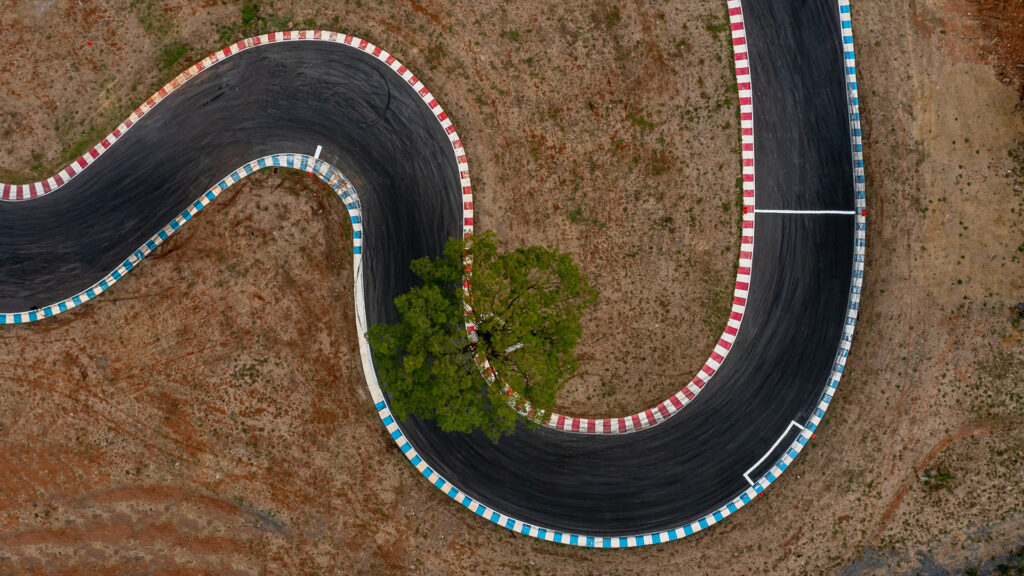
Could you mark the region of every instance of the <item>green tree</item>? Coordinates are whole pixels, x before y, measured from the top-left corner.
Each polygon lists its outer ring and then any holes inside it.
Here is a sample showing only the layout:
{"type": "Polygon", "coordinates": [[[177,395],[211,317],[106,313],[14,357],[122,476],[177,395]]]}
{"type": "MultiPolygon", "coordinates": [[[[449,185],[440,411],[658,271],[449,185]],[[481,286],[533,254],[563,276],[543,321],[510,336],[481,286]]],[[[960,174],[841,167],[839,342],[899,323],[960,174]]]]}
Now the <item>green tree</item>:
{"type": "Polygon", "coordinates": [[[497,384],[488,386],[474,360],[474,354],[486,357],[502,382],[528,400],[538,417],[554,407],[557,392],[578,367],[573,353],[581,334],[580,320],[584,311],[596,300],[596,294],[570,258],[554,249],[534,246],[500,254],[492,231],[469,240],[450,239],[440,259],[416,259],[410,267],[423,283],[394,300],[402,319],[395,325],[372,325],[367,335],[382,382],[393,398],[393,408],[400,419],[412,414],[436,421],[442,430],[468,432],[478,428],[494,440],[515,428],[516,414],[497,384]],[[466,251],[473,256],[470,296],[474,311],[470,318],[476,325],[474,341],[466,336],[463,279],[466,251]]]}

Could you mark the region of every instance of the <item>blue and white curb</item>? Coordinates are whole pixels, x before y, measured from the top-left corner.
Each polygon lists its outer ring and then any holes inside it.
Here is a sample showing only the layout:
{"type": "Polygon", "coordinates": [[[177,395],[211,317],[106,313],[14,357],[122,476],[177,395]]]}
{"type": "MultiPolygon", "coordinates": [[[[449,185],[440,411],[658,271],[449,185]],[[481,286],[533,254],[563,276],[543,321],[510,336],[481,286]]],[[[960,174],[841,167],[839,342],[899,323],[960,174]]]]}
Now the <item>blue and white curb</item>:
{"type": "MultiPolygon", "coordinates": [[[[669,542],[696,533],[722,521],[759,496],[786,470],[814,435],[839,385],[850,349],[858,312],[863,281],[866,232],[866,195],[859,112],[849,0],[838,0],[840,8],[854,167],[855,193],[855,242],[853,269],[848,307],[841,340],[832,371],[817,406],[805,424],[792,423],[790,429],[797,426],[799,434],[780,459],[763,475],[755,480],[750,480],[751,486],[725,505],[696,521],[670,530],[624,537],[610,537],[590,536],[558,531],[525,523],[494,510],[468,496],[438,474],[422,459],[404,436],[382,398],[375,398],[376,408],[389,433],[409,460],[429,482],[471,511],[495,524],[516,532],[551,542],[591,548],[624,548],[669,542]]],[[[728,4],[734,23],[743,21],[740,0],[728,0],[728,4]]],[[[744,111],[752,112],[752,104],[748,102],[744,111]]],[[[372,363],[366,372],[369,383],[372,363]]]]}
{"type": "MultiPolygon", "coordinates": [[[[362,283],[362,217],[356,191],[339,171],[322,160],[302,154],[274,154],[252,161],[235,170],[200,196],[196,201],[145,243],[107,276],[89,288],[62,302],[27,312],[0,314],[0,324],[18,324],[52,316],[78,306],[107,290],[226,189],[259,169],[280,166],[311,172],[330,185],[346,204],[353,227],[353,261],[354,301],[360,354],[366,382],[379,417],[399,449],[427,481],[473,513],[497,525],[515,532],[551,542],[590,548],[624,548],[673,541],[700,531],[720,522],[756,498],[790,466],[820,424],[839,384],[849,352],[859,307],[864,268],[866,221],[865,182],[849,0],[839,0],[853,153],[856,202],[854,267],[847,314],[841,341],[833,368],[818,405],[805,424],[792,423],[801,431],[781,458],[762,476],[750,482],[750,487],[716,510],[695,521],[670,530],[622,537],[591,536],[559,531],[526,523],[502,513],[474,499],[441,476],[417,453],[392,415],[379,385],[366,339],[365,298],[362,283]]],[[[464,220],[463,236],[472,234],[473,220],[471,188],[465,151],[450,120],[420,81],[389,54],[363,40],[333,32],[301,31],[271,34],[240,41],[196,65],[194,73],[236,52],[270,42],[294,40],[323,40],[348,44],[377,57],[408,82],[434,114],[450,138],[461,178],[464,220]]],[[[743,38],[741,0],[728,0],[735,48],[738,38],[743,38]]],[[[741,100],[741,113],[752,113],[752,102],[741,100]]],[[[744,163],[744,175],[753,174],[753,163],[744,163]]],[[[749,203],[744,180],[745,206],[749,203]]],[[[749,204],[753,204],[752,183],[749,204]]]]}
{"type": "Polygon", "coordinates": [[[0,313],[0,325],[27,323],[50,317],[77,307],[108,290],[211,202],[224,190],[260,169],[279,167],[296,169],[311,173],[329,185],[346,204],[353,230],[353,247],[354,263],[361,276],[362,228],[362,216],[356,191],[342,173],[322,160],[303,154],[273,154],[252,161],[238,168],[212,186],[170,222],[143,244],[106,276],[88,288],[69,298],[57,303],[45,306],[40,309],[13,313],[0,313]]]}
{"type": "Polygon", "coordinates": [[[850,350],[860,304],[863,283],[866,242],[866,186],[859,109],[859,102],[849,0],[838,0],[844,57],[845,77],[849,115],[855,199],[854,254],[849,299],[841,339],[831,373],[817,405],[804,425],[794,424],[800,428],[800,433],[786,452],[764,476],[752,484],[752,489],[760,493],[788,468],[806,444],[814,435],[834,397],[844,371],[850,350]]]}

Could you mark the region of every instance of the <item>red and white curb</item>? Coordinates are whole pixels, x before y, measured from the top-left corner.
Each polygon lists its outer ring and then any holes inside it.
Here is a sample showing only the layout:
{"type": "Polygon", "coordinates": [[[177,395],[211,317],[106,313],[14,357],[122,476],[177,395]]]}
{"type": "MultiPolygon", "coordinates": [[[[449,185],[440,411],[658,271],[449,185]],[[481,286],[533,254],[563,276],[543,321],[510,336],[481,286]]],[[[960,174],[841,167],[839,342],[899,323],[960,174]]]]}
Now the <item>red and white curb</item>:
{"type": "MultiPolygon", "coordinates": [[[[590,434],[627,434],[652,427],[670,418],[690,403],[711,380],[729,354],[743,319],[751,283],[751,273],[754,263],[754,110],[751,86],[751,71],[746,54],[746,35],[743,29],[742,11],[738,2],[728,2],[733,56],[739,100],[740,156],[742,167],[743,212],[740,237],[739,262],[736,268],[736,280],[732,295],[732,307],[725,328],[708,360],[691,380],[678,392],[656,406],[626,416],[607,418],[585,418],[553,413],[535,414],[528,402],[507,385],[503,385],[503,391],[519,413],[541,424],[571,433],[590,434]]],[[[495,381],[496,375],[484,360],[481,364],[488,381],[495,381]]]]}
{"type": "Polygon", "coordinates": [[[186,223],[219,196],[221,192],[258,170],[279,167],[292,168],[304,171],[319,178],[330,186],[345,203],[353,230],[353,253],[355,257],[355,268],[361,272],[362,236],[362,220],[361,209],[356,191],[342,173],[317,157],[297,154],[274,154],[262,157],[240,166],[211,187],[171,221],[137,249],[111,272],[93,285],[77,294],[62,301],[39,309],[13,313],[0,313],[0,325],[27,323],[50,317],[77,307],[107,291],[186,223]]]}
{"type": "Polygon", "coordinates": [[[853,266],[847,310],[840,342],[831,373],[817,405],[806,423],[801,425],[793,421],[779,441],[795,426],[801,431],[786,452],[766,474],[756,482],[747,479],[753,489],[764,488],[789,466],[809,440],[815,437],[815,432],[833,399],[843,374],[850,350],[859,309],[863,283],[866,241],[866,187],[859,108],[859,98],[856,76],[850,0],[837,0],[839,12],[843,49],[851,144],[855,198],[853,215],[854,219],[854,243],[853,266]]]}
{"type": "MultiPolygon", "coordinates": [[[[361,248],[354,250],[354,299],[360,352],[364,375],[380,419],[404,455],[430,483],[475,514],[509,530],[548,541],[582,547],[619,548],[648,545],[675,540],[715,525],[758,496],[787,468],[813,434],[827,408],[842,375],[855,326],[863,275],[865,228],[864,171],[861,150],[859,115],[848,0],[838,0],[841,10],[857,197],[854,269],[847,317],[834,369],[817,408],[805,426],[794,423],[801,431],[786,453],[762,476],[754,480],[744,475],[752,485],[722,507],[691,523],[669,530],[624,537],[601,537],[568,533],[528,524],[499,512],[471,498],[433,470],[416,452],[391,414],[377,380],[365,334],[367,327],[362,281],[361,248]]],[[[360,39],[331,32],[301,31],[271,34],[244,40],[208,57],[164,87],[122,125],[126,129],[175,88],[191,76],[223,58],[264,43],[293,40],[326,40],[353,46],[384,61],[416,90],[449,136],[462,179],[464,207],[463,237],[472,234],[472,196],[465,151],[449,118],[418,79],[386,52],[360,39]]],[[[728,0],[741,109],[744,211],[740,267],[734,299],[733,317],[714,353],[724,358],[734,341],[745,306],[753,248],[754,181],[752,106],[741,5],[739,0],[728,0]]],[[[223,190],[274,158],[308,171],[311,162],[316,175],[331,184],[350,210],[358,210],[358,200],[340,172],[320,160],[300,154],[274,155],[248,163],[217,184],[134,254],[96,286],[105,290],[223,190]]],[[[3,185],[4,200],[31,199],[54,189],[67,180],[48,179],[49,191],[38,182],[9,196],[10,185],[3,185]]],[[[722,361],[713,354],[704,371],[685,389],[696,395],[691,386],[701,390],[722,361]]],[[[26,313],[18,322],[32,321],[73,308],[66,302],[26,313]]],[[[680,406],[670,400],[667,416],[660,408],[647,419],[647,426],[654,425],[685,405],[677,396],[680,406]]],[[[354,247],[361,247],[361,219],[353,215],[354,247]]],[[[590,421],[602,422],[609,419],[576,419],[579,423],[568,426],[591,429],[590,421]]],[[[614,423],[619,432],[637,428],[631,416],[628,422],[614,423]]],[[[83,170],[103,152],[89,152],[83,170]]],[[[104,150],[114,143],[107,137],[101,145],[104,150]]],[[[69,299],[75,307],[86,299],[77,300],[69,299]]],[[[687,403],[693,399],[681,391],[687,403]]],[[[467,258],[467,278],[471,263],[467,258]]],[[[467,304],[467,317],[472,313],[467,304]]],[[[6,321],[10,315],[0,315],[6,321]]]]}
{"type": "MultiPolygon", "coordinates": [[[[465,150],[450,119],[420,80],[393,56],[381,48],[355,36],[320,30],[301,30],[269,33],[239,41],[213,53],[181,73],[151,96],[109,135],[62,171],[43,181],[22,185],[0,184],[0,199],[10,201],[32,200],[54,191],[85,170],[144,116],[175,91],[201,72],[228,58],[245,50],[268,44],[293,41],[321,41],[342,44],[362,51],[378,59],[407,82],[429,108],[449,138],[460,174],[463,205],[463,236],[471,235],[473,230],[472,192],[465,150]]],[[[25,312],[0,314],[0,324],[28,322],[58,314],[94,297],[116,281],[140,259],[159,243],[161,231],[109,275],[88,290],[62,302],[25,312]]],[[[216,186],[200,198],[193,207],[198,210],[205,205],[204,198],[215,191],[216,186]]],[[[229,178],[217,184],[233,183],[229,178]]]]}
{"type": "MultiPolygon", "coordinates": [[[[83,171],[94,162],[147,113],[193,77],[219,62],[240,52],[257,46],[279,42],[310,40],[334,42],[354,47],[375,57],[387,65],[413,87],[439,120],[455,146],[466,195],[469,196],[468,167],[462,147],[447,116],[420,81],[394,57],[382,49],[354,36],[319,30],[273,32],[242,40],[213,53],[181,73],[158,90],[107,136],[84,154],[53,176],[38,182],[20,185],[0,183],[0,200],[9,201],[30,200],[47,194],[61,187],[83,171]]],[[[468,233],[472,232],[472,217],[471,196],[466,199],[468,209],[468,233]]]]}
{"type": "MultiPolygon", "coordinates": [[[[705,388],[728,354],[738,333],[745,309],[752,265],[754,213],[754,183],[753,128],[749,70],[746,59],[745,37],[741,18],[737,18],[739,8],[730,8],[734,56],[741,111],[741,144],[744,202],[740,256],[730,316],[725,328],[709,358],[686,386],[656,406],[627,416],[611,418],[590,418],[553,414],[535,414],[528,401],[503,383],[482,355],[476,358],[482,373],[489,382],[501,386],[511,405],[521,414],[543,425],[563,431],[593,434],[622,434],[649,428],[665,420],[687,405],[705,388]]],[[[463,236],[473,233],[472,193],[465,153],[447,116],[419,80],[392,56],[378,47],[350,35],[313,30],[271,33],[240,41],[211,54],[177,76],[149,98],[102,141],[59,173],[43,181],[24,185],[0,184],[0,199],[14,201],[37,198],[56,190],[89,166],[146,114],[176,90],[202,71],[243,50],[268,43],[299,40],[317,40],[339,42],[356,47],[378,58],[409,82],[435,113],[456,147],[463,194],[463,236]]],[[[472,261],[467,258],[466,301],[466,327],[469,337],[475,339],[473,313],[468,297],[472,261]]]]}
{"type": "MultiPolygon", "coordinates": [[[[586,434],[622,434],[644,430],[660,424],[684,408],[707,386],[728,355],[736,339],[744,316],[751,278],[754,243],[755,199],[754,177],[755,173],[752,92],[746,41],[740,2],[728,2],[729,15],[740,111],[743,210],[742,218],[741,245],[731,311],[725,328],[708,359],[689,383],[667,399],[651,408],[622,417],[600,418],[575,417],[556,413],[535,413],[528,400],[503,383],[484,357],[479,355],[477,360],[485,377],[493,384],[500,385],[510,404],[522,415],[542,425],[562,431],[586,434]]],[[[475,327],[467,320],[467,328],[472,336],[475,327]]]]}

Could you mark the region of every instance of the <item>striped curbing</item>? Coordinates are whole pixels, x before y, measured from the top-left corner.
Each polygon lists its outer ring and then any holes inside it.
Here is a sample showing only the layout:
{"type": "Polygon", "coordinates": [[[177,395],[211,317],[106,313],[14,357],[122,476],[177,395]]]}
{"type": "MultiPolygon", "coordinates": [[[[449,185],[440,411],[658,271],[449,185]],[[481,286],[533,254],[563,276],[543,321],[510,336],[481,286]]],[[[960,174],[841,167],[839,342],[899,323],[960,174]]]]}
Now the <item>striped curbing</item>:
{"type": "MultiPolygon", "coordinates": [[[[817,408],[786,452],[767,472],[729,502],[694,522],[668,530],[622,537],[605,537],[574,534],[528,524],[495,510],[472,498],[442,477],[420,456],[405,436],[391,413],[377,380],[365,334],[367,329],[362,281],[361,236],[354,233],[362,223],[357,212],[353,215],[355,304],[360,353],[365,377],[379,417],[390,435],[404,455],[429,482],[473,513],[509,530],[551,542],[590,548],[620,548],[649,545],[676,540],[707,528],[721,521],[760,495],[791,463],[812,436],[824,415],[841,378],[849,351],[858,310],[863,276],[866,221],[865,187],[849,0],[839,0],[846,67],[857,206],[854,263],[847,317],[833,370],[817,408]]],[[[749,264],[752,258],[754,188],[752,106],[741,0],[728,0],[740,97],[743,163],[744,219],[740,266],[749,283],[749,264]]],[[[333,186],[343,178],[339,172],[325,163],[303,155],[273,155],[242,167],[217,184],[96,286],[105,290],[222,191],[270,160],[290,157],[301,166],[312,162],[317,174],[333,186]]],[[[391,56],[362,40],[345,35],[343,42],[377,56],[408,81],[434,113],[450,138],[461,175],[464,200],[464,237],[472,233],[472,197],[465,152],[451,122],[420,82],[391,56]]],[[[246,40],[224,49],[224,56],[263,43],[283,40],[310,39],[339,41],[339,34],[316,31],[274,33],[246,40]]],[[[731,318],[725,333],[734,338],[742,316],[742,307],[739,318],[731,318]]],[[[746,286],[740,291],[739,275],[734,306],[745,306],[746,286]]],[[[64,311],[70,306],[67,301],[49,308],[47,316],[64,311]]],[[[350,211],[359,209],[357,200],[346,204],[350,211]]],[[[355,193],[348,184],[343,191],[353,198],[355,193]]],[[[39,312],[31,316],[18,321],[31,321],[39,318],[39,312]]],[[[657,409],[662,418],[651,414],[657,422],[668,416],[657,409]]],[[[216,53],[207,58],[215,63],[219,58],[216,53]]],[[[472,325],[467,322],[467,332],[472,335],[472,325]]],[[[730,348],[719,342],[726,352],[730,348]]],[[[620,430],[630,425],[625,421],[620,430]]]]}
{"type": "MultiPolygon", "coordinates": [[[[473,213],[472,190],[466,153],[459,137],[447,114],[419,79],[392,55],[381,48],[355,36],[320,30],[274,32],[241,40],[211,54],[184,71],[152,95],[109,135],[66,168],[48,179],[31,184],[20,185],[0,184],[0,200],[23,201],[35,199],[56,190],[86,169],[144,116],[176,90],[203,71],[242,51],[266,44],[294,41],[321,41],[338,43],[360,50],[379,60],[409,84],[431,111],[450,140],[460,175],[460,187],[463,203],[463,237],[473,233],[473,213]]],[[[109,275],[89,289],[62,302],[28,312],[0,314],[0,324],[29,322],[54,315],[81,304],[104,291],[160,243],[151,239],[109,275]]],[[[159,239],[162,232],[153,237],[159,239]]]]}
{"type": "MultiPolygon", "coordinates": [[[[739,331],[744,316],[751,278],[753,259],[755,210],[753,116],[751,81],[740,2],[728,2],[740,112],[742,182],[743,206],[740,252],[731,310],[726,326],[708,359],[689,383],[667,399],[651,408],[622,417],[602,418],[574,417],[556,413],[535,414],[529,402],[505,384],[500,384],[510,403],[522,415],[542,425],[566,432],[589,434],[623,434],[644,430],[659,424],[674,415],[692,401],[711,380],[731,350],[739,331]]],[[[477,359],[486,378],[492,383],[501,381],[484,358],[477,359]]]]}
{"type": "Polygon", "coordinates": [[[812,433],[820,423],[834,395],[844,371],[851,344],[860,304],[863,282],[866,245],[866,182],[864,164],[854,50],[850,0],[838,0],[839,7],[848,103],[855,197],[855,219],[853,269],[847,312],[842,337],[830,378],[825,387],[819,403],[806,426],[812,433]]]}
{"type": "Polygon", "coordinates": [[[419,79],[389,53],[365,40],[336,32],[319,30],[273,32],[238,41],[218,51],[214,52],[181,73],[162,87],[137,108],[116,128],[96,145],[56,174],[42,181],[20,185],[0,183],[0,201],[22,201],[35,199],[55,191],[86,169],[121,138],[131,127],[172,93],[204,70],[242,51],[262,45],[290,41],[324,41],[342,44],[358,49],[378,59],[400,76],[415,90],[429,107],[445,130],[454,147],[462,178],[467,228],[463,234],[472,233],[472,201],[465,152],[447,115],[419,79]]]}
{"type": "Polygon", "coordinates": [[[50,317],[81,305],[108,290],[204,208],[225,190],[258,170],[277,167],[293,168],[311,173],[329,185],[345,203],[353,230],[353,251],[356,268],[361,270],[362,236],[362,216],[358,197],[354,188],[342,173],[322,160],[302,154],[274,154],[259,158],[241,166],[212,186],[170,222],[155,234],[101,280],[77,294],[60,302],[46,306],[40,309],[14,313],[0,313],[0,325],[26,323],[50,317]]]}
{"type": "Polygon", "coordinates": [[[753,485],[751,489],[765,488],[790,466],[798,454],[815,433],[833,399],[843,374],[851,346],[859,308],[863,283],[866,242],[866,186],[859,109],[859,102],[854,51],[850,0],[837,0],[838,4],[843,47],[845,78],[848,102],[855,199],[855,212],[853,268],[846,316],[840,343],[830,375],[817,405],[805,424],[800,429],[800,433],[784,454],[768,472],[753,485]]]}
{"type": "MultiPolygon", "coordinates": [[[[751,488],[726,505],[693,523],[661,532],[623,537],[600,537],[568,533],[525,523],[475,500],[442,477],[421,457],[405,436],[391,413],[376,376],[368,343],[365,337],[368,326],[365,314],[365,298],[362,286],[361,232],[354,242],[354,302],[361,360],[368,387],[379,417],[397,446],[414,467],[433,485],[475,514],[509,530],[551,542],[594,548],[620,548],[654,544],[675,540],[694,533],[718,522],[755,497],[763,488],[759,485],[751,488]]],[[[472,235],[472,195],[465,152],[451,122],[427,90],[408,70],[389,55],[364,41],[353,37],[315,31],[280,33],[276,39],[273,34],[241,41],[214,54],[190,69],[200,71],[237,52],[267,42],[287,40],[328,40],[340,41],[372,54],[383,61],[410,84],[432,110],[451,140],[460,172],[464,205],[463,237],[472,235]]],[[[275,165],[273,158],[278,157],[278,165],[287,166],[287,161],[280,158],[290,156],[294,165],[302,166],[315,159],[303,155],[273,155],[244,165],[216,184],[106,277],[89,289],[63,302],[35,311],[0,316],[7,324],[33,321],[65,311],[95,297],[115,283],[167,238],[229,186],[259,168],[275,165]]],[[[143,115],[170,92],[162,89],[164,93],[147,101],[143,115]]],[[[329,169],[340,178],[340,172],[318,160],[320,178],[329,169]]],[[[739,17],[739,1],[729,2],[735,23],[739,17]]],[[[361,216],[357,214],[353,216],[354,235],[361,223],[361,216]]],[[[745,45],[741,25],[736,33],[734,25],[734,38],[738,33],[739,45],[745,45]]],[[[744,135],[752,137],[752,128],[744,128],[744,135]]],[[[744,200],[752,202],[752,171],[749,197],[744,200]]],[[[472,334],[472,323],[467,323],[467,334],[472,334]]],[[[467,305],[467,317],[473,311],[467,305]]],[[[468,290],[468,277],[463,286],[468,290]]]]}
{"type": "MultiPolygon", "coordinates": [[[[649,428],[667,419],[692,401],[708,383],[728,354],[742,322],[750,279],[753,242],[753,211],[754,201],[752,112],[750,104],[750,79],[744,52],[736,52],[736,73],[740,93],[744,207],[741,251],[734,291],[733,304],[726,327],[710,356],[698,372],[686,386],[656,406],[630,415],[614,418],[583,418],[557,414],[535,415],[528,401],[502,382],[483,356],[476,357],[481,372],[490,383],[500,385],[512,405],[523,415],[541,424],[561,431],[594,434],[622,434],[649,428]]],[[[419,80],[392,56],[380,48],[353,36],[318,30],[271,33],[239,41],[211,54],[174,78],[150,97],[104,139],[58,173],[42,181],[22,185],[0,184],[0,201],[23,201],[37,198],[55,191],[87,168],[144,116],[177,89],[204,70],[227,58],[252,47],[283,41],[312,40],[340,42],[357,48],[378,58],[409,82],[431,108],[456,147],[456,154],[462,180],[464,237],[473,232],[473,213],[471,187],[465,153],[447,116],[419,80]]],[[[467,297],[467,334],[474,340],[475,326],[467,297]]],[[[743,38],[742,29],[733,21],[733,38],[743,38]]],[[[468,296],[469,278],[467,273],[466,291],[468,296]]]]}
{"type": "MultiPolygon", "coordinates": [[[[817,406],[805,424],[798,425],[799,433],[783,455],[763,476],[751,481],[751,486],[723,506],[696,521],[671,530],[625,537],[599,537],[565,533],[526,524],[492,510],[462,493],[417,458],[409,457],[419,471],[432,483],[468,509],[498,525],[539,539],[576,546],[596,548],[620,548],[649,545],[675,540],[707,528],[721,521],[759,496],[785,471],[815,434],[840,382],[849,353],[858,312],[863,281],[866,237],[866,192],[853,42],[849,0],[838,0],[842,33],[854,169],[855,199],[855,215],[854,258],[848,307],[841,340],[832,371],[817,406]]],[[[744,174],[744,211],[751,216],[749,245],[752,253],[753,157],[752,106],[741,0],[728,0],[738,81],[746,80],[746,95],[741,92],[742,143],[744,174]]],[[[396,427],[392,432],[392,420],[385,423],[407,457],[414,451],[396,427]]],[[[385,420],[391,414],[383,414],[387,407],[377,403],[378,411],[385,420]]],[[[748,227],[744,218],[744,243],[745,247],[748,227]]]]}

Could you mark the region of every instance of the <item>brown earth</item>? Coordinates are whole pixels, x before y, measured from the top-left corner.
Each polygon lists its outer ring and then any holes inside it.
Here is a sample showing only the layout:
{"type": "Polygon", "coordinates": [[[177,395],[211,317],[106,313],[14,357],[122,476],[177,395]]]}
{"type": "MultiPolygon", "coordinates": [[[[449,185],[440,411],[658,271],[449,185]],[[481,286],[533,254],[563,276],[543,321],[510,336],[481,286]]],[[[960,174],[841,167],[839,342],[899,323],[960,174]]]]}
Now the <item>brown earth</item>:
{"type": "MultiPolygon", "coordinates": [[[[918,569],[926,558],[959,571],[1024,543],[1023,385],[1024,337],[1013,307],[1024,299],[1024,122],[1014,67],[1013,3],[921,0],[906,5],[864,0],[854,6],[869,185],[868,285],[846,376],[818,438],[764,499],[705,533],[671,545],[615,552],[579,550],[538,542],[483,523],[422,481],[379,427],[362,380],[354,336],[347,223],[338,203],[300,174],[261,175],[231,190],[109,293],[82,308],[40,323],[0,330],[0,573],[546,574],[817,573],[889,573],[918,569]]],[[[258,12],[271,25],[348,30],[386,47],[418,73],[453,116],[469,150],[481,227],[496,230],[504,244],[551,243],[574,256],[603,297],[585,325],[581,376],[562,395],[565,410],[610,415],[659,401],[694,373],[722,328],[737,248],[736,113],[721,2],[597,5],[407,2],[381,6],[353,1],[341,5],[307,2],[258,12]]],[[[241,27],[238,5],[217,2],[51,2],[0,4],[0,179],[44,176],[101,137],[162,82],[241,27]]]]}
{"type": "Polygon", "coordinates": [[[960,0],[950,2],[949,9],[971,16],[967,21],[968,26],[973,26],[972,39],[976,40],[980,56],[995,69],[1004,83],[1009,84],[1015,83],[1024,99],[1024,45],[1021,41],[1024,36],[1024,2],[1009,0],[960,0]]]}
{"type": "MultiPolygon", "coordinates": [[[[483,6],[447,11],[417,4],[372,11],[302,5],[291,18],[262,11],[269,24],[336,27],[364,36],[404,58],[450,111],[468,147],[477,196],[476,215],[484,228],[494,229],[507,248],[533,243],[555,244],[572,254],[599,291],[600,302],[586,320],[584,341],[579,351],[584,367],[561,395],[559,411],[585,416],[622,415],[651,407],[682,388],[702,366],[724,327],[732,297],[729,286],[737,261],[740,211],[738,121],[733,72],[725,5],[718,2],[660,9],[599,5],[580,11],[567,7],[499,6],[500,18],[483,6]]],[[[0,170],[0,180],[47,176],[108,132],[147,95],[174,73],[228,41],[217,34],[225,22],[238,21],[237,6],[211,4],[198,8],[185,3],[136,0],[126,7],[116,3],[90,3],[90,19],[82,22],[76,4],[41,7],[15,3],[8,41],[12,53],[1,70],[15,101],[29,102],[34,94],[46,94],[43,106],[4,106],[11,121],[0,132],[18,136],[0,148],[0,166],[23,168],[0,170]],[[57,16],[60,22],[46,39],[33,23],[57,16]],[[177,63],[163,57],[183,39],[191,43],[177,63]],[[82,88],[75,91],[48,90],[60,77],[82,88]],[[49,63],[55,61],[71,67],[56,74],[49,63]],[[50,53],[40,60],[41,46],[50,53]]]]}

